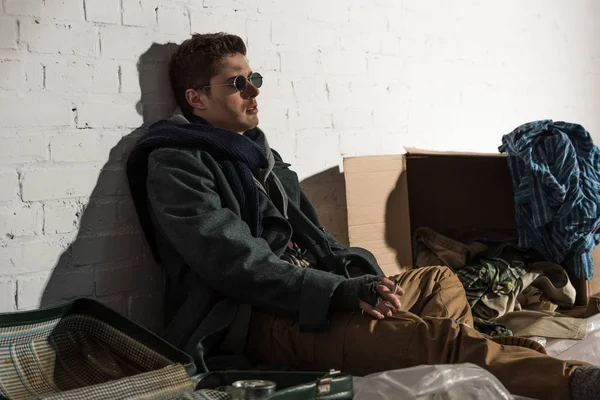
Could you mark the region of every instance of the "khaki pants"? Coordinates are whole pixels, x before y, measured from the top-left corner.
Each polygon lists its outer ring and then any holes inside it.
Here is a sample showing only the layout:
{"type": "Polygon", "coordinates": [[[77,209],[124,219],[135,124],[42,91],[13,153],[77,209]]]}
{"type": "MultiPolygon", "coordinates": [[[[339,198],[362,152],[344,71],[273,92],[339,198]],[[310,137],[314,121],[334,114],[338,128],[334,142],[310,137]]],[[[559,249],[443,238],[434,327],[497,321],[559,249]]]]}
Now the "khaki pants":
{"type": "Polygon", "coordinates": [[[333,368],[355,375],[360,376],[382,371],[416,366],[426,364],[473,363],[490,371],[514,394],[540,399],[568,399],[569,378],[577,367],[586,363],[557,360],[548,356],[536,342],[523,338],[506,337],[493,339],[476,331],[462,285],[456,276],[447,267],[426,267],[414,269],[399,275],[399,283],[406,293],[400,298],[403,310],[388,318],[379,321],[359,312],[349,313],[334,313],[331,318],[331,325],[329,331],[316,333],[300,333],[296,321],[253,310],[245,353],[252,361],[274,365],[287,365],[303,370],[326,370],[333,368]]]}

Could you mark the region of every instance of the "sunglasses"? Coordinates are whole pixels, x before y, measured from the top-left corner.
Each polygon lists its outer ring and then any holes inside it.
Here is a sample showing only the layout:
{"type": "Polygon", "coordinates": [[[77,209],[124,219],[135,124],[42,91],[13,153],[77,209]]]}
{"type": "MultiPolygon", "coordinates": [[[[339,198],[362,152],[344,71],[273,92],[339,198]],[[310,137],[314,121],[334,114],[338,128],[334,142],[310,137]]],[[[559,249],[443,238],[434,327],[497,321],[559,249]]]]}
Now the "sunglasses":
{"type": "Polygon", "coordinates": [[[240,92],[244,92],[247,88],[248,81],[255,87],[260,88],[263,83],[263,78],[261,74],[255,72],[248,77],[242,76],[240,75],[235,77],[232,83],[224,84],[212,85],[204,86],[204,88],[212,87],[227,86],[234,86],[236,90],[240,92]]]}

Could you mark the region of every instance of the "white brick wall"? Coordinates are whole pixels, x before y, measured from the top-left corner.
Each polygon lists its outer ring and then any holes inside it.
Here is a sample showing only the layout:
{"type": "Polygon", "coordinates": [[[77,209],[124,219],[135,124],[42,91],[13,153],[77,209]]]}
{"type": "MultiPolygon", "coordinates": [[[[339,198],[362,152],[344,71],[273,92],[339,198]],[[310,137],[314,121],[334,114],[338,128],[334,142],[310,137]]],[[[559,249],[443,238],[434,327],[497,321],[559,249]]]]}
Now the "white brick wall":
{"type": "Polygon", "coordinates": [[[93,296],[121,312],[155,329],[159,326],[160,274],[144,243],[128,192],[124,171],[124,156],[137,139],[126,136],[143,124],[162,118],[172,104],[166,79],[167,48],[161,45],[188,37],[191,32],[227,31],[241,35],[248,44],[250,64],[266,78],[260,95],[261,125],[267,132],[272,146],[280,151],[306,181],[329,230],[343,235],[343,190],[338,173],[318,174],[329,168],[338,169],[342,156],[401,152],[403,146],[495,152],[503,134],[524,122],[541,118],[565,119],[583,124],[600,142],[600,62],[599,31],[600,3],[587,0],[530,2],[517,1],[355,0],[0,0],[0,312],[26,309],[77,296],[93,296]]]}

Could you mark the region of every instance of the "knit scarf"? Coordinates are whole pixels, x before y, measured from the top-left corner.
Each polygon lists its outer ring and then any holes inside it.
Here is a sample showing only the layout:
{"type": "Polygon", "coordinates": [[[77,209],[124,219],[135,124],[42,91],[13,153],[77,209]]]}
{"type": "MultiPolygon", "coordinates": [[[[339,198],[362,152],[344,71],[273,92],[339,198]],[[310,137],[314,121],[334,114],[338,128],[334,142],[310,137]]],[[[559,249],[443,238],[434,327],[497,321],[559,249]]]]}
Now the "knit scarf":
{"type": "Polygon", "coordinates": [[[239,204],[243,219],[249,226],[253,236],[258,237],[262,234],[262,214],[259,204],[259,196],[252,172],[253,168],[268,168],[268,161],[264,148],[265,134],[258,128],[252,129],[243,135],[230,131],[214,127],[200,119],[195,119],[193,123],[185,124],[177,124],[166,121],[160,121],[150,126],[148,132],[136,144],[127,161],[127,175],[131,192],[140,223],[155,257],[159,259],[154,231],[148,207],[148,196],[146,183],[148,172],[148,157],[153,150],[165,147],[184,147],[206,151],[219,163],[230,186],[239,204]]]}

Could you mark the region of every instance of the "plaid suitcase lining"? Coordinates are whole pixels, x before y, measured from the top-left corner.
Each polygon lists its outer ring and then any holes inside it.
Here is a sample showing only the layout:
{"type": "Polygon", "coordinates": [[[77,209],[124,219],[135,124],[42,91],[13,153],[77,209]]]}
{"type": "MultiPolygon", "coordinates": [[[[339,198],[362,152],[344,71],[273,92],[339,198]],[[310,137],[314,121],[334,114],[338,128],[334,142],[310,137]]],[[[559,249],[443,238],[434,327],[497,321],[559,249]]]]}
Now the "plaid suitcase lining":
{"type": "MultiPolygon", "coordinates": [[[[0,327],[0,396],[11,399],[22,399],[48,395],[59,392],[84,390],[91,386],[98,390],[98,386],[106,386],[112,398],[120,398],[119,393],[128,393],[122,382],[132,380],[132,383],[143,382],[136,390],[146,387],[152,394],[154,389],[158,394],[171,391],[160,384],[153,389],[153,384],[161,381],[163,373],[171,376],[165,376],[164,383],[170,386],[178,382],[187,382],[191,386],[191,381],[182,365],[174,365],[172,361],[97,318],[79,314],[72,314],[64,317],[43,322],[13,327],[0,327]],[[177,374],[167,367],[177,367],[177,374]]],[[[144,394],[143,398],[153,399],[152,395],[144,394]]],[[[77,398],[88,398],[87,391],[84,397],[77,398]]]]}

